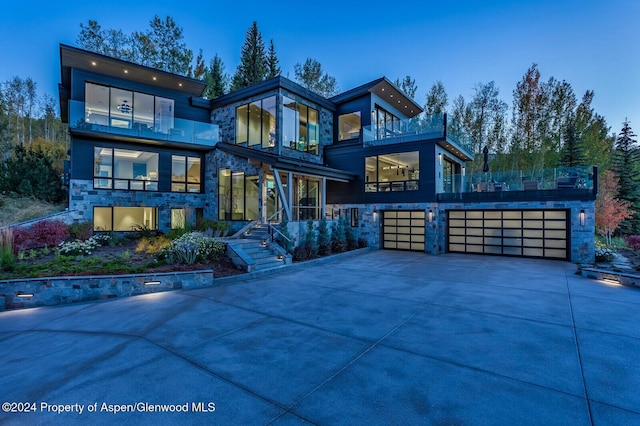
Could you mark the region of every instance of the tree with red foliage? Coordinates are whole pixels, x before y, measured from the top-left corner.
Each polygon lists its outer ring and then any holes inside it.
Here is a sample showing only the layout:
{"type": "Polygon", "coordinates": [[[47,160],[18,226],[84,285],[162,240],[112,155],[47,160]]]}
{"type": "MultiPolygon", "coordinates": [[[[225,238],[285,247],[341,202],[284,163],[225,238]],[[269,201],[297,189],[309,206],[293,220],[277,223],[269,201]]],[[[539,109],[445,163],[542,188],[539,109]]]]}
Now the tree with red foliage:
{"type": "Polygon", "coordinates": [[[599,193],[596,202],[596,228],[601,235],[606,238],[607,244],[611,245],[611,237],[622,221],[633,216],[633,212],[630,208],[632,204],[628,201],[616,198],[619,190],[620,181],[613,171],[607,171],[603,173],[600,183],[599,193]]]}

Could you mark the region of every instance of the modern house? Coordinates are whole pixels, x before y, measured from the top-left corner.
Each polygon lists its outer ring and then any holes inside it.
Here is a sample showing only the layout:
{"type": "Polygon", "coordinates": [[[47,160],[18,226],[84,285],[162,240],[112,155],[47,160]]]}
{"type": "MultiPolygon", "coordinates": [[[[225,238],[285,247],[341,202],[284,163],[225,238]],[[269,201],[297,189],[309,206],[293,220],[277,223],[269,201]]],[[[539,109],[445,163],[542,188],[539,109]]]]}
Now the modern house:
{"type": "Polygon", "coordinates": [[[305,221],[346,216],[358,235],[367,239],[370,246],[382,249],[414,250],[429,253],[462,252],[565,259],[578,263],[594,259],[594,206],[597,171],[587,169],[545,171],[507,176],[466,174],[466,163],[475,156],[454,122],[445,115],[424,117],[420,106],[384,77],[327,99],[281,76],[211,100],[201,98],[205,83],[61,44],[61,117],[69,126],[71,141],[69,211],[80,219],[92,222],[95,230],[129,231],[137,225],[164,231],[206,218],[246,224],[270,224],[287,218],[292,234],[301,240],[305,221]]]}

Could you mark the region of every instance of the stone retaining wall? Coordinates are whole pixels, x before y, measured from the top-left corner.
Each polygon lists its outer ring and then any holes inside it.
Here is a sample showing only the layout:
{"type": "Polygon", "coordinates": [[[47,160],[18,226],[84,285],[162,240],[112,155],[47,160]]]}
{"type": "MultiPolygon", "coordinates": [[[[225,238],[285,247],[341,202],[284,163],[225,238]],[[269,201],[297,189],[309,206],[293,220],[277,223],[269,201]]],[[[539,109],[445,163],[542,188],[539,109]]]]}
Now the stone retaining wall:
{"type": "Polygon", "coordinates": [[[0,310],[38,307],[107,299],[173,290],[205,287],[213,285],[213,270],[201,270],[200,271],[178,272],[144,274],[55,277],[0,281],[0,310]]]}

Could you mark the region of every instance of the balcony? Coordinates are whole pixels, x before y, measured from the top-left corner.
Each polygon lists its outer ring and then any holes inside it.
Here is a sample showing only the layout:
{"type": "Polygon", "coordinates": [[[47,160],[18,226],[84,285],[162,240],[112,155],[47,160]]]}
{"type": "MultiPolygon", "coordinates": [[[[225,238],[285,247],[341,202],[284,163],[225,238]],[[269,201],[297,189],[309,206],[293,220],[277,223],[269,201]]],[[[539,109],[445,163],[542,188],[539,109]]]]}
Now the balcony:
{"type": "Polygon", "coordinates": [[[85,103],[71,100],[69,104],[69,127],[72,132],[80,133],[112,135],[132,139],[143,139],[151,141],[159,141],[181,145],[190,145],[211,148],[217,144],[219,137],[219,129],[217,125],[178,118],[165,119],[165,125],[153,125],[153,123],[134,122],[123,120],[112,120],[120,125],[109,125],[109,118],[104,116],[97,122],[93,122],[86,116],[85,103]]]}
{"type": "Polygon", "coordinates": [[[416,141],[425,140],[440,139],[439,144],[456,155],[468,160],[473,160],[471,139],[463,134],[459,125],[446,114],[438,114],[402,120],[397,120],[385,126],[375,124],[362,127],[362,138],[364,146],[373,146],[416,141]]]}
{"type": "Polygon", "coordinates": [[[438,201],[459,201],[468,202],[522,200],[560,200],[595,199],[597,192],[597,184],[598,166],[576,166],[529,171],[495,172],[461,175],[445,176],[441,192],[437,194],[438,201]]]}

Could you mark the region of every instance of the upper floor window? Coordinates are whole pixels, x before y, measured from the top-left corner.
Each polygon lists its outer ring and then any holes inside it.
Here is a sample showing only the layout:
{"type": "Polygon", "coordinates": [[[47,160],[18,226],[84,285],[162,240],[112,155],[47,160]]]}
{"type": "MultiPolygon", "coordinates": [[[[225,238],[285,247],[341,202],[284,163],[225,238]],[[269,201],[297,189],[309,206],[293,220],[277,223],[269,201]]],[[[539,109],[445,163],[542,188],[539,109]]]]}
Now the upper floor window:
{"type": "Polygon", "coordinates": [[[395,136],[401,132],[401,120],[396,116],[390,113],[377,105],[375,105],[374,117],[376,139],[382,139],[395,136]]]}
{"type": "Polygon", "coordinates": [[[95,124],[124,129],[134,129],[141,132],[145,131],[167,133],[174,128],[174,100],[170,99],[113,87],[104,86],[87,82],[85,86],[85,122],[95,124]]]}
{"type": "Polygon", "coordinates": [[[418,190],[419,172],[419,151],[397,153],[366,157],[365,160],[365,192],[407,191],[418,190]]]}
{"type": "Polygon", "coordinates": [[[276,137],[276,97],[272,96],[267,98],[236,107],[236,144],[248,144],[248,146],[255,146],[259,145],[263,148],[275,147],[276,137]]]}
{"type": "Polygon", "coordinates": [[[339,141],[358,138],[360,136],[361,126],[361,115],[360,111],[351,113],[345,114],[340,115],[338,120],[339,122],[339,141]]]}
{"type": "Polygon", "coordinates": [[[284,97],[283,114],[283,146],[303,152],[307,152],[318,155],[319,153],[319,111],[286,97],[284,97]]]}
{"type": "Polygon", "coordinates": [[[171,190],[177,192],[201,192],[201,159],[198,157],[191,157],[172,155],[172,177],[171,190]]]}
{"type": "Polygon", "coordinates": [[[133,190],[158,191],[158,165],[159,153],[110,148],[94,147],[94,188],[99,189],[133,190]]]}

